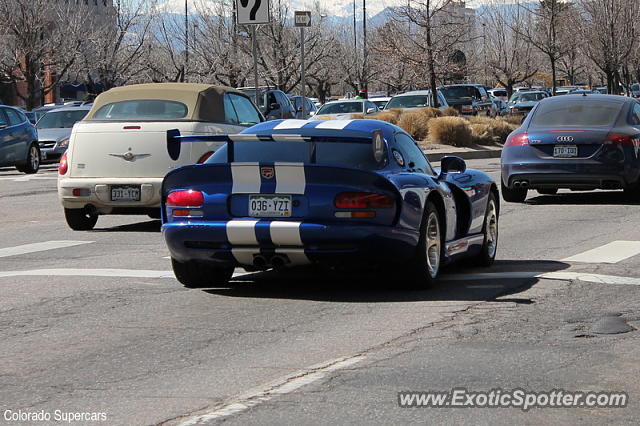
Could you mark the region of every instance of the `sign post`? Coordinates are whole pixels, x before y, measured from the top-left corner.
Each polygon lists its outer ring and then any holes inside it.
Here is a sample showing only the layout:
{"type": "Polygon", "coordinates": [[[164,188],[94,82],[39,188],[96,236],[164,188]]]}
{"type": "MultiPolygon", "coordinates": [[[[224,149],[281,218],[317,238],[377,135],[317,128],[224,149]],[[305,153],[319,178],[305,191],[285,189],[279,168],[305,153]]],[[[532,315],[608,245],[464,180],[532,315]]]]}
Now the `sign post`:
{"type": "Polygon", "coordinates": [[[236,0],[236,19],[238,25],[251,25],[253,61],[254,81],[255,99],[256,107],[259,103],[258,79],[257,64],[257,48],[256,25],[259,24],[265,24],[270,22],[269,9],[269,0],[236,0]]]}
{"type": "Polygon", "coordinates": [[[302,115],[303,119],[306,119],[306,98],[305,93],[306,87],[305,68],[305,64],[304,43],[305,45],[304,31],[305,27],[311,27],[311,11],[295,11],[295,26],[300,28],[300,35],[301,57],[301,93],[302,115]]]}

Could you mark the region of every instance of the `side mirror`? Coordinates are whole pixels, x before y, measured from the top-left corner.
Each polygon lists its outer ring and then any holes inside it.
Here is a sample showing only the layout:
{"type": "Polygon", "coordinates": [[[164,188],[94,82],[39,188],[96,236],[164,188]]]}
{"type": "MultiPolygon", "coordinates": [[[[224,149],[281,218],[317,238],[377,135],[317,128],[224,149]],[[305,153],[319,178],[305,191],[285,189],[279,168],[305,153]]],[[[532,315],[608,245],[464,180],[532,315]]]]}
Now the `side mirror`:
{"type": "Polygon", "coordinates": [[[446,156],[441,159],[441,174],[456,173],[462,173],[466,171],[466,165],[465,161],[461,158],[456,156],[446,156]]]}
{"type": "Polygon", "coordinates": [[[278,103],[272,103],[269,105],[269,109],[272,110],[276,110],[280,108],[280,104],[278,103]]]}
{"type": "Polygon", "coordinates": [[[376,109],[374,108],[369,108],[366,110],[366,114],[371,114],[375,113],[376,109]]]}
{"type": "Polygon", "coordinates": [[[295,110],[298,112],[302,112],[302,107],[299,107],[295,110]]]}
{"type": "Polygon", "coordinates": [[[314,116],[316,113],[316,111],[310,111],[309,114],[309,116],[314,116]]]}
{"type": "Polygon", "coordinates": [[[181,149],[180,131],[177,129],[172,129],[167,131],[167,135],[166,139],[167,143],[167,151],[169,156],[172,160],[177,161],[180,155],[181,149]]]}

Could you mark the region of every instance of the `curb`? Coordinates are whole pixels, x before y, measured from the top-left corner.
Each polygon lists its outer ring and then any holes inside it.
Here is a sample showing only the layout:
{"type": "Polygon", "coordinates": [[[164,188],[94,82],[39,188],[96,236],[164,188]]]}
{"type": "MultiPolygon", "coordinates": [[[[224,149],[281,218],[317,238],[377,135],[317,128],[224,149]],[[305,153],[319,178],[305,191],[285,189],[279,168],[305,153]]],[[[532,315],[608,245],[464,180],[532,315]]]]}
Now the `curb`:
{"type": "Polygon", "coordinates": [[[497,149],[495,150],[487,150],[469,151],[445,152],[429,153],[427,150],[425,153],[427,157],[430,162],[439,162],[442,157],[447,156],[457,156],[465,160],[481,159],[496,158],[500,158],[502,150],[497,149]]]}

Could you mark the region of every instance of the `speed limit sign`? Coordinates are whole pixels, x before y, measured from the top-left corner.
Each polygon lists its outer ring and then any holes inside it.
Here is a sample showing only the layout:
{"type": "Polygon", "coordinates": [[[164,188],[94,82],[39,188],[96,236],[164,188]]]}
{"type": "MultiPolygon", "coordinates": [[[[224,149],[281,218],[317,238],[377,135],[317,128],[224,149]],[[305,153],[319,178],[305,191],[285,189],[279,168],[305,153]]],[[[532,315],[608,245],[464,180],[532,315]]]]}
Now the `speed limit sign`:
{"type": "Polygon", "coordinates": [[[241,25],[262,24],[270,22],[269,15],[269,0],[236,0],[237,19],[237,23],[241,25]]]}

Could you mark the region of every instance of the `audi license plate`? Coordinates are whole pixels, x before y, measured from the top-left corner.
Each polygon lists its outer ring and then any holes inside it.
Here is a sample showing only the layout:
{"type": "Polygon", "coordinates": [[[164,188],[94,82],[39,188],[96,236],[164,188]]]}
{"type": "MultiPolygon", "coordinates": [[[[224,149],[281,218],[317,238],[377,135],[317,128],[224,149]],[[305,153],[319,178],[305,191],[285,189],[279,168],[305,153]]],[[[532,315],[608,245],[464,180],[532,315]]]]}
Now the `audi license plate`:
{"type": "Polygon", "coordinates": [[[577,146],[573,145],[556,145],[554,147],[553,156],[563,158],[574,157],[578,157],[578,150],[577,146]]]}
{"type": "Polygon", "coordinates": [[[140,193],[141,193],[139,185],[112,185],[111,188],[111,201],[140,201],[140,193]]]}
{"type": "Polygon", "coordinates": [[[292,208],[292,197],[289,195],[249,195],[249,204],[248,208],[249,212],[249,216],[256,217],[290,217],[292,208]]]}

